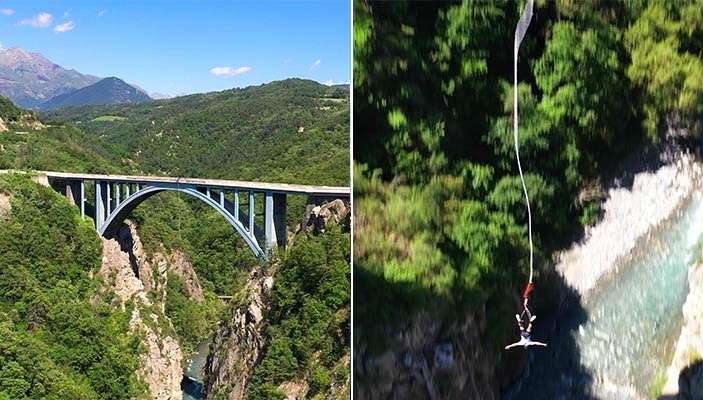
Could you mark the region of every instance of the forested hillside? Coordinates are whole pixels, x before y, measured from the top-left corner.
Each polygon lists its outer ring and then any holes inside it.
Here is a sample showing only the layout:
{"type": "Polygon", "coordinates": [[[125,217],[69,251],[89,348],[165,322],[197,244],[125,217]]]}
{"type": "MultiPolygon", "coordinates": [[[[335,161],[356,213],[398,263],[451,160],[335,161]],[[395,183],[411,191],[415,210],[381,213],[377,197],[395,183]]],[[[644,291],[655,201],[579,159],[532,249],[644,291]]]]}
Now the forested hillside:
{"type": "Polygon", "coordinates": [[[79,212],[55,191],[32,182],[28,176],[0,175],[0,334],[3,338],[0,344],[0,400],[39,399],[125,399],[146,398],[146,388],[138,382],[136,375],[139,339],[128,334],[130,310],[119,310],[110,305],[111,297],[98,294],[99,280],[92,274],[101,264],[101,244],[90,222],[81,220],[79,212]]]}
{"type": "MultiPolygon", "coordinates": [[[[524,2],[401,3],[354,1],[354,71],[355,245],[355,346],[372,358],[395,348],[387,330],[408,327],[409,314],[418,321],[430,310],[438,326],[438,340],[463,340],[452,327],[473,314],[481,325],[482,351],[493,361],[467,367],[467,376],[484,367],[496,374],[500,348],[511,339],[518,296],[528,271],[526,213],[515,161],[512,131],[512,79],[513,33],[524,2]]],[[[519,57],[520,152],[531,200],[537,253],[538,311],[549,303],[551,277],[544,270],[553,252],[577,237],[582,225],[592,223],[599,215],[598,189],[603,176],[638,146],[656,142],[672,131],[700,136],[703,105],[703,2],[692,0],[679,2],[539,2],[519,57]]],[[[459,384],[443,380],[439,384],[442,397],[460,396],[459,384]]],[[[372,372],[357,370],[358,382],[374,390],[377,386],[372,372]]],[[[494,375],[482,396],[494,396],[502,383],[494,375]]],[[[500,377],[510,380],[505,368],[500,377]]]]}
{"type": "Polygon", "coordinates": [[[259,86],[193,95],[135,105],[96,106],[64,109],[45,114],[47,121],[55,124],[68,122],[87,133],[102,138],[114,148],[116,161],[151,174],[334,185],[348,185],[349,143],[349,92],[339,88],[330,87],[311,81],[296,79],[288,79],[259,86]]]}
{"type": "Polygon", "coordinates": [[[305,234],[299,238],[283,259],[273,289],[273,309],[269,319],[270,326],[267,331],[268,348],[255,370],[246,398],[254,400],[283,399],[286,394],[281,388],[281,384],[292,382],[309,386],[305,398],[316,399],[340,399],[349,398],[350,322],[351,318],[350,253],[349,226],[333,226],[322,235],[305,234]]]}
{"type": "Polygon", "coordinates": [[[62,126],[47,126],[40,122],[38,116],[34,113],[17,107],[4,97],[0,97],[0,169],[68,170],[78,172],[113,172],[118,170],[118,166],[113,164],[111,160],[106,159],[105,155],[110,156],[110,152],[101,140],[87,135],[75,128],[62,126]]]}

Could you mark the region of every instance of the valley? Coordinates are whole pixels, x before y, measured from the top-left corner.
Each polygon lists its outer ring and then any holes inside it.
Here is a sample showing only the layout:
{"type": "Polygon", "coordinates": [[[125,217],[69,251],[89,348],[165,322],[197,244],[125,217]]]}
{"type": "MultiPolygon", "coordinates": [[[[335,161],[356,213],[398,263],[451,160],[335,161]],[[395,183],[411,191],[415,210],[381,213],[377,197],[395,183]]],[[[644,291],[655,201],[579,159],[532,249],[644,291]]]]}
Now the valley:
{"type": "MultiPolygon", "coordinates": [[[[114,240],[103,240],[101,247],[89,220],[76,223],[75,217],[80,211],[55,194],[50,196],[52,207],[62,207],[70,221],[84,227],[83,235],[96,246],[81,275],[88,292],[76,301],[89,312],[99,297],[100,313],[107,318],[121,318],[122,325],[112,325],[113,336],[135,341],[140,350],[126,352],[140,356],[125,360],[121,374],[127,382],[107,395],[100,393],[100,379],[85,374],[91,366],[61,368],[83,384],[87,398],[173,398],[184,384],[187,392],[203,398],[230,393],[234,375],[223,371],[237,367],[235,358],[217,359],[217,354],[247,354],[236,337],[251,328],[258,344],[257,356],[249,362],[244,381],[237,381],[239,398],[269,398],[297,388],[301,395],[342,398],[349,388],[349,212],[325,214],[326,233],[318,232],[320,222],[308,226],[310,210],[306,196],[298,196],[287,203],[289,249],[277,256],[265,270],[221,215],[200,203],[172,192],[154,196],[134,210],[114,240]],[[266,294],[260,295],[257,325],[241,332],[225,327],[235,324],[240,308],[248,309],[253,277],[268,276],[266,294]],[[206,365],[199,378],[201,397],[183,380],[194,353],[206,365]],[[222,337],[208,346],[210,356],[203,356],[203,345],[214,338],[222,337]],[[311,273],[321,278],[315,286],[305,282],[311,273]],[[303,339],[300,332],[316,332],[303,339]]],[[[22,110],[8,103],[1,117],[8,122],[8,130],[0,134],[0,168],[18,170],[50,170],[99,173],[183,175],[299,183],[312,182],[348,186],[348,92],[308,81],[292,79],[260,86],[132,105],[96,106],[63,109],[44,114],[22,110]]],[[[47,193],[27,177],[10,174],[2,192],[11,197],[10,219],[0,221],[3,233],[0,240],[14,241],[6,224],[22,225],[22,216],[14,214],[24,186],[47,193]]],[[[7,312],[12,335],[21,334],[34,309],[19,310],[16,301],[6,297],[0,312],[7,312]]],[[[27,274],[36,273],[34,263],[63,265],[49,254],[36,253],[38,258],[27,263],[27,274]]],[[[68,288],[79,284],[75,277],[62,274],[60,268],[43,274],[61,279],[68,288]]],[[[37,389],[30,383],[20,385],[11,398],[24,398],[37,389]]],[[[44,337],[44,322],[36,321],[44,346],[67,346],[44,337]]],[[[0,274],[0,284],[15,285],[18,277],[0,274]]],[[[0,246],[0,258],[8,257],[7,248],[0,246]]],[[[18,377],[32,383],[32,377],[23,372],[18,377]]],[[[62,383],[50,390],[67,390],[62,383]]],[[[49,229],[59,229],[49,218],[49,229]]],[[[49,360],[61,361],[49,352],[49,360]]],[[[0,358],[8,355],[0,348],[0,358]]]]}

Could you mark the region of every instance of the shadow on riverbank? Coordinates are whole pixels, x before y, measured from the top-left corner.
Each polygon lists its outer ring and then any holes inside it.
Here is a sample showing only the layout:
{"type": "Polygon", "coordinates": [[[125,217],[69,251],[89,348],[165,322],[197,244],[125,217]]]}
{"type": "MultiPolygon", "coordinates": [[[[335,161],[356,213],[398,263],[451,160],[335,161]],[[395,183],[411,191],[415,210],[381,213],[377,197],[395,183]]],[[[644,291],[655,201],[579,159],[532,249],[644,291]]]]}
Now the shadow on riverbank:
{"type": "Polygon", "coordinates": [[[579,327],[587,322],[588,318],[586,311],[582,308],[580,295],[573,288],[569,287],[558,273],[550,272],[542,276],[542,291],[537,289],[533,299],[534,311],[537,316],[533,337],[548,344],[547,348],[537,348],[507,352],[501,367],[509,371],[512,365],[519,363],[523,359],[524,366],[522,374],[503,392],[503,399],[597,399],[589,392],[594,377],[582,366],[580,350],[574,337],[579,334],[579,327]]]}
{"type": "Polygon", "coordinates": [[[199,399],[203,399],[204,394],[203,385],[204,384],[184,375],[181,385],[181,388],[183,392],[184,396],[184,400],[199,399]]]}
{"type": "Polygon", "coordinates": [[[593,378],[581,365],[581,356],[575,340],[580,325],[588,320],[576,291],[567,286],[558,273],[543,273],[538,278],[531,305],[537,317],[533,331],[533,339],[548,342],[549,348],[503,350],[504,346],[516,340],[519,334],[514,315],[521,310],[520,288],[505,286],[503,298],[493,298],[480,305],[467,305],[457,300],[434,295],[430,291],[414,285],[392,283],[355,265],[355,287],[363,290],[355,290],[354,357],[355,399],[398,398],[437,399],[479,398],[536,399],[595,399],[589,392],[593,378]]]}
{"type": "Polygon", "coordinates": [[[691,136],[679,136],[669,136],[662,140],[654,144],[650,144],[642,145],[639,150],[632,152],[615,166],[612,173],[603,177],[604,186],[603,189],[605,193],[612,188],[624,188],[631,190],[634,183],[634,179],[636,175],[644,172],[654,172],[664,166],[676,162],[677,154],[683,153],[696,154],[698,157],[703,149],[701,141],[691,136]]]}
{"type": "Polygon", "coordinates": [[[679,400],[683,399],[688,400],[698,400],[703,398],[703,360],[699,360],[682,369],[679,375],[678,381],[679,393],[675,394],[668,394],[658,397],[658,400],[679,400]]]}

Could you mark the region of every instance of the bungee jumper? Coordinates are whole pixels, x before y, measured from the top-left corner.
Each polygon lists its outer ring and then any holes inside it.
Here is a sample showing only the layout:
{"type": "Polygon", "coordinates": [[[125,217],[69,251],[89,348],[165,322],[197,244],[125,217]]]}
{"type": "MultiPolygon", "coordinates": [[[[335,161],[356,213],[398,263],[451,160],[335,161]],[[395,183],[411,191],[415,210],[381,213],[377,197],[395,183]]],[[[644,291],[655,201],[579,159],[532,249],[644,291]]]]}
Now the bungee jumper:
{"type": "Polygon", "coordinates": [[[536,318],[536,316],[532,315],[528,307],[529,294],[533,290],[534,286],[532,283],[528,283],[523,294],[523,304],[524,308],[522,314],[514,314],[520,331],[520,340],[504,347],[507,350],[515,347],[522,346],[526,348],[530,346],[539,346],[546,347],[548,344],[537,341],[533,341],[531,337],[532,323],[536,318]]]}
{"type": "Polygon", "coordinates": [[[520,339],[519,341],[506,346],[505,347],[506,350],[515,347],[522,346],[526,348],[530,346],[542,346],[546,348],[547,344],[542,342],[534,341],[531,338],[531,333],[532,323],[536,318],[536,316],[530,316],[527,323],[527,327],[525,327],[521,317],[519,314],[515,314],[516,319],[520,330],[520,339]]]}
{"type": "Polygon", "coordinates": [[[528,217],[528,231],[530,255],[529,261],[530,271],[528,283],[523,291],[523,313],[515,315],[520,331],[520,340],[505,347],[506,350],[515,347],[522,346],[526,348],[530,346],[542,346],[547,347],[546,343],[538,342],[531,339],[532,322],[537,318],[531,312],[529,308],[529,301],[530,295],[534,289],[533,278],[533,256],[532,223],[530,204],[519,156],[518,106],[518,92],[517,63],[519,47],[527,31],[532,17],[534,0],[527,0],[524,10],[516,27],[514,45],[514,84],[513,93],[514,97],[513,122],[514,140],[517,164],[524,194],[526,202],[528,217]]]}

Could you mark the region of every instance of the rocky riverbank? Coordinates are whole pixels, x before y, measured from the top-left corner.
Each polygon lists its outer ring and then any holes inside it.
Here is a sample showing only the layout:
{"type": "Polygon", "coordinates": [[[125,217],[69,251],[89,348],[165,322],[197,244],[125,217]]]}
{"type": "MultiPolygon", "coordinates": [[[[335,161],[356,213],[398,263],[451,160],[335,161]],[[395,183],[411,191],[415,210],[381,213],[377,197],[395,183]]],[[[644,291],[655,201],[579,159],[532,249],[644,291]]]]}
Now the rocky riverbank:
{"type": "Polygon", "coordinates": [[[653,172],[646,171],[634,175],[631,187],[622,186],[611,188],[606,195],[606,201],[602,204],[603,218],[597,225],[587,228],[585,239],[568,250],[558,255],[556,269],[564,278],[568,285],[574,288],[583,298],[587,298],[590,292],[597,284],[599,280],[607,276],[628,259],[637,242],[679,210],[695,189],[700,187],[703,170],[701,164],[693,155],[678,151],[667,163],[653,172]]]}
{"type": "Polygon", "coordinates": [[[662,396],[677,396],[682,399],[703,399],[703,262],[691,267],[688,274],[689,292],[683,308],[684,321],[679,338],[677,342],[672,362],[666,374],[666,383],[662,391],[662,396]]]}

